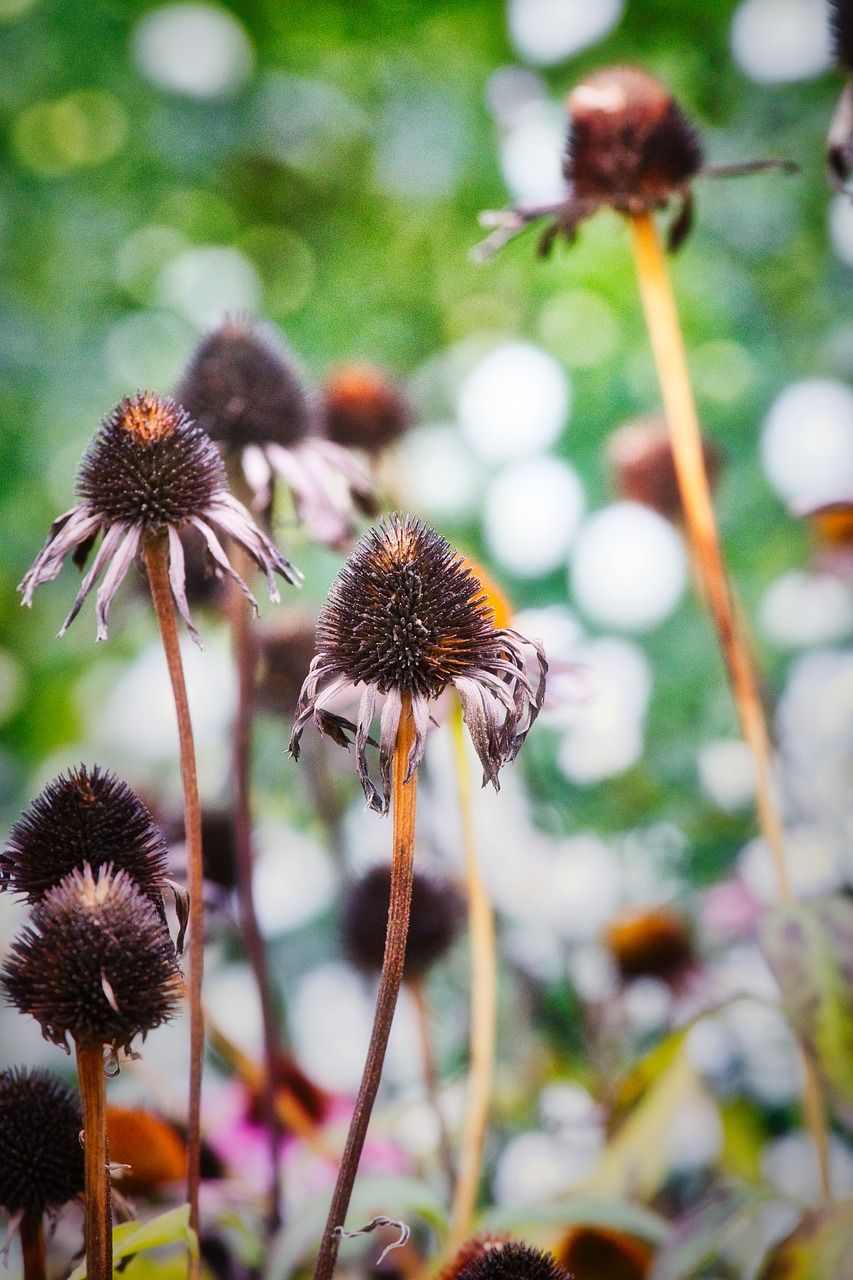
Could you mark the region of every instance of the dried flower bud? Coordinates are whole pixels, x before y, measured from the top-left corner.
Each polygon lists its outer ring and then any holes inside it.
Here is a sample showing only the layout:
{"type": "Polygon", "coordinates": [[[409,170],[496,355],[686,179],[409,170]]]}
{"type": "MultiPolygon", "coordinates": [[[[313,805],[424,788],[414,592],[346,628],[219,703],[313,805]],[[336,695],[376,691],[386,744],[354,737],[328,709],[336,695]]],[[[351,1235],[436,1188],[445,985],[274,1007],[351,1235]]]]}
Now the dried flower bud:
{"type": "Polygon", "coordinates": [[[139,526],[150,533],[181,526],[193,517],[202,517],[226,482],[221,457],[203,430],[192,422],[184,409],[169,398],[146,392],[123,400],[103,422],[81,465],[77,486],[80,499],[108,525],[139,526]]]}
{"type": "Polygon", "coordinates": [[[182,995],[183,985],[173,945],[161,916],[148,898],[144,897],[127,873],[101,868],[96,879],[90,867],[71,873],[32,908],[32,927],[25,928],[13,944],[0,981],[11,1004],[36,1018],[46,1039],[67,1048],[68,1036],[83,1048],[100,1044],[128,1051],[132,1040],[172,1018],[182,995]]]}
{"type": "Polygon", "coordinates": [[[379,368],[370,364],[352,363],[340,366],[329,375],[323,392],[325,429],[329,438],[342,446],[361,449],[373,455],[394,443],[405,434],[411,419],[410,410],[402,390],[379,368]]]}
{"type": "MultiPolygon", "coordinates": [[[[464,902],[455,886],[448,881],[415,872],[414,877],[404,974],[406,980],[417,981],[452,947],[464,914],[464,902]]],[[[344,901],[341,926],[345,953],[356,967],[369,973],[378,973],[382,967],[390,899],[390,867],[376,866],[349,889],[344,901]]]]}
{"type": "Polygon", "coordinates": [[[247,322],[231,319],[200,341],[191,359],[178,391],[178,399],[207,434],[230,451],[241,451],[246,445],[274,443],[289,445],[305,437],[311,426],[309,403],[289,355],[247,322]]]}
{"type": "Polygon", "coordinates": [[[834,53],[838,66],[848,72],[853,72],[853,3],[849,0],[830,0],[830,28],[832,36],[834,53]]]}
{"type": "Polygon", "coordinates": [[[129,1194],[154,1195],[165,1185],[182,1180],[186,1175],[186,1152],[184,1140],[176,1127],[162,1117],[143,1109],[107,1106],[106,1119],[110,1160],[115,1169],[113,1177],[120,1190],[129,1194]]]}
{"type": "MultiPolygon", "coordinates": [[[[470,1250],[470,1256],[466,1264],[452,1274],[452,1280],[573,1280],[550,1253],[544,1252],[522,1243],[487,1236],[470,1242],[462,1248],[470,1250]]],[[[450,1280],[447,1269],[443,1274],[443,1280],[450,1280]]]]}
{"type": "Polygon", "coordinates": [[[690,963],[693,957],[693,944],[688,926],[682,917],[666,907],[624,909],[612,920],[606,932],[606,943],[624,980],[642,977],[656,977],[666,981],[676,980],[690,963]]]}
{"type": "Polygon", "coordinates": [[[84,1190],[84,1158],[79,1136],[83,1123],[78,1098],[48,1071],[13,1068],[0,1073],[0,1204],[11,1216],[21,1211],[40,1217],[46,1210],[56,1210],[84,1190]]]}
{"type": "Polygon", "coordinates": [[[263,709],[291,718],[295,716],[301,690],[315,651],[315,621],[312,617],[291,612],[278,614],[259,634],[260,668],[258,691],[259,704],[263,709]]]}
{"type": "Polygon", "coordinates": [[[697,132],[666,88],[644,70],[618,66],[597,71],[579,84],[569,96],[570,128],[564,172],[577,200],[608,205],[628,214],[639,214],[664,204],[673,195],[686,193],[689,183],[702,167],[702,148],[697,132]]]}
{"type": "Polygon", "coordinates": [[[24,895],[33,904],[74,870],[81,870],[86,863],[95,871],[106,866],[125,871],[155,904],[162,906],[162,893],[168,873],[166,844],[151,815],[131,788],[114,774],[96,765],[90,768],[83,764],[50,782],[13,827],[4,851],[0,856],[0,887],[24,895]]]}
{"type": "Polygon", "coordinates": [[[573,1276],[573,1280],[600,1280],[603,1276],[609,1280],[645,1280],[650,1273],[654,1252],[645,1242],[612,1229],[595,1226],[580,1226],[570,1230],[554,1251],[560,1264],[573,1276]]]}
{"type": "MultiPolygon", "coordinates": [[[[665,420],[661,417],[651,416],[628,422],[614,432],[608,444],[608,456],[619,496],[648,506],[670,520],[680,520],[684,514],[670,439],[665,420]]],[[[702,445],[706,471],[712,488],[716,487],[722,467],[722,458],[718,449],[709,441],[703,438],[702,445]]]]}

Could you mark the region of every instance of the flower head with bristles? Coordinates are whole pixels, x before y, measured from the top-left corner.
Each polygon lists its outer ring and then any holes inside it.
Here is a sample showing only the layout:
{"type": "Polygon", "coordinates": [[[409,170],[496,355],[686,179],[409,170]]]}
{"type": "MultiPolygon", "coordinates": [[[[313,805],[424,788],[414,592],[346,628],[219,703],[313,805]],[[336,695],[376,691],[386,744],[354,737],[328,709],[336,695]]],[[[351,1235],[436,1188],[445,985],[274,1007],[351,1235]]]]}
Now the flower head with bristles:
{"type": "Polygon", "coordinates": [[[543,1252],[526,1244],[499,1237],[476,1237],[461,1247],[458,1255],[459,1265],[446,1266],[442,1274],[442,1280],[479,1280],[573,1280],[551,1253],[543,1252]]]}
{"type": "Polygon", "coordinates": [[[851,180],[853,176],[853,0],[830,0],[830,26],[833,48],[837,64],[848,78],[830,127],[827,145],[827,168],[830,185],[849,194],[853,191],[851,180]]]}
{"type": "Polygon", "coordinates": [[[166,842],[148,811],[129,786],[108,770],[82,765],[52,780],[13,826],[4,850],[0,855],[0,888],[24,895],[33,904],[74,870],[81,870],[86,863],[94,870],[107,865],[126,871],[146,896],[160,907],[168,872],[166,842]]]}
{"type": "Polygon", "coordinates": [[[75,1095],[59,1080],[47,1071],[13,1068],[0,1072],[0,1206],[12,1215],[24,1212],[40,1218],[46,1211],[55,1210],[84,1191],[84,1157],[79,1138],[83,1125],[80,1105],[75,1095]]]}
{"type": "Polygon", "coordinates": [[[267,577],[270,597],[278,600],[274,574],[294,583],[301,577],[253,521],[247,509],[229,493],[221,457],[205,432],[193,423],[183,408],[168,398],[145,392],[124,400],[105,418],[81,465],[78,480],[79,503],[55,521],[40,554],[20,585],[23,605],[30,606],[35,588],[57,577],[67,554],[74,551],[76,560],[84,560],[98,535],[104,535],[60,634],[64,633],[100,579],[96,608],[99,640],[107,638],[109,608],[116,592],[138,554],[151,538],[168,538],[169,576],[174,599],[194,639],[199,640],[189,614],[181,531],[192,526],[198,531],[217,570],[233,576],[254,606],[252,594],[233,569],[216,531],[239,543],[267,577]]]}
{"type": "Polygon", "coordinates": [[[848,73],[853,73],[853,3],[849,0],[830,0],[830,28],[835,59],[838,66],[848,73]]]}
{"type": "Polygon", "coordinates": [[[271,505],[273,482],[278,477],[289,487],[297,514],[313,539],[338,548],[347,544],[353,534],[357,512],[373,513],[376,509],[373,481],[366,467],[338,443],[325,437],[318,427],[317,416],[290,354],[269,336],[244,320],[229,320],[201,340],[184,374],[178,397],[211,438],[220,443],[226,454],[239,459],[256,507],[266,509],[271,505]]]}
{"type": "MultiPolygon", "coordinates": [[[[417,981],[452,947],[464,914],[464,899],[452,883],[416,871],[414,875],[404,973],[404,980],[417,981]]],[[[377,866],[351,886],[344,899],[341,926],[344,950],[351,963],[368,974],[380,973],[383,961],[390,897],[391,875],[389,866],[377,866]]]]}
{"type": "Polygon", "coordinates": [[[89,866],[71,873],[34,906],[30,923],[13,943],[0,980],[10,1004],[39,1021],[45,1038],[66,1048],[69,1036],[80,1046],[104,1045],[129,1051],[132,1041],[170,1019],[176,1011],[184,988],[173,945],[159,912],[125,872],[102,867],[96,876],[89,866]]]}
{"type": "Polygon", "coordinates": [[[357,769],[371,809],[388,811],[392,759],[404,698],[410,701],[416,737],[407,763],[406,779],[410,779],[422,759],[431,705],[451,684],[459,695],[465,719],[487,780],[497,788],[500,768],[515,757],[542,705],[547,665],[542,647],[509,628],[497,628],[479,583],[445,539],[416,518],[393,515],[363,536],[340,572],[317,623],[317,651],[302,689],[290,750],[297,757],[300,737],[309,719],[341,745],[349,746],[348,733],[355,734],[357,769]],[[382,795],[372,783],[367,768],[366,749],[379,698],[382,702],[379,745],[382,795]],[[331,708],[335,699],[361,692],[356,722],[349,721],[331,708]],[[539,668],[534,684],[526,669],[529,656],[539,668]]]}

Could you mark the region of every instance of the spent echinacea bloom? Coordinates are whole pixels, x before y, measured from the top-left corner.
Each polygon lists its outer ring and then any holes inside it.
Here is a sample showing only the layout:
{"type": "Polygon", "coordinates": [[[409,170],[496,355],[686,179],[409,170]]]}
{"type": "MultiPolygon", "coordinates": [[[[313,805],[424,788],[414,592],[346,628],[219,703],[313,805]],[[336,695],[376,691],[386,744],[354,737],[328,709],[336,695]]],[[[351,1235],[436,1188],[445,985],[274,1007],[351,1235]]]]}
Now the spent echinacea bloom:
{"type": "Polygon", "coordinates": [[[317,623],[317,650],[301,693],[290,745],[291,753],[298,758],[300,737],[311,718],[321,731],[346,747],[354,734],[357,771],[371,809],[386,812],[390,801],[392,757],[405,698],[410,702],[416,736],[407,762],[406,782],[412,777],[423,756],[431,704],[451,685],[459,696],[465,721],[484,771],[484,780],[497,788],[500,768],[516,756],[543,703],[547,664],[542,646],[509,628],[498,628],[480,583],[445,539],[418,519],[393,514],[363,536],[342,568],[317,623]],[[369,777],[366,755],[371,725],[381,702],[379,756],[382,793],[369,777]],[[337,713],[332,706],[347,695],[360,696],[355,722],[337,713]],[[535,681],[528,672],[528,657],[539,670],[535,681]]]}
{"type": "Polygon", "coordinates": [[[137,556],[150,539],[168,538],[170,586],[177,606],[194,640],[200,641],[189,612],[181,532],[191,525],[200,533],[217,570],[233,577],[255,608],[253,593],[232,567],[218,533],[241,545],[266,576],[270,597],[278,601],[275,573],[295,585],[302,577],[253,520],[246,507],[229,493],[223,463],[214,444],[182,407],[169,398],[145,391],[122,401],[103,421],[81,464],[77,484],[79,502],[53,522],[43,548],[19,586],[23,604],[30,607],[36,587],[57,577],[68,554],[73,551],[75,562],[82,564],[99,535],[102,540],[59,635],[63,635],[100,579],[96,601],[97,639],[107,639],[109,609],[117,590],[137,556]]]}

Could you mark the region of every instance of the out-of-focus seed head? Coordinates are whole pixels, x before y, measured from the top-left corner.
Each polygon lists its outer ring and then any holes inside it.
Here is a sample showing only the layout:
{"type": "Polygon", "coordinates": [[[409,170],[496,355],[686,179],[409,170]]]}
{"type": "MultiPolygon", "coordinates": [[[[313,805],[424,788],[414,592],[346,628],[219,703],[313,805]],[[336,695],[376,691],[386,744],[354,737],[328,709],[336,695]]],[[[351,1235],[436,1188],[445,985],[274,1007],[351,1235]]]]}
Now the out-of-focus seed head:
{"type": "MultiPolygon", "coordinates": [[[[404,979],[417,981],[450,949],[457,935],[464,913],[464,902],[458,890],[449,881],[416,872],[414,876],[409,928],[406,947],[404,979]]],[[[341,925],[344,951],[351,962],[358,968],[369,973],[378,973],[382,967],[390,898],[390,867],[377,866],[349,888],[344,901],[341,925]]]]}
{"type": "Polygon", "coordinates": [[[259,634],[260,661],[259,668],[258,702],[261,709],[291,718],[295,716],[301,690],[315,651],[315,621],[309,616],[291,613],[278,615],[259,634]]]}
{"type": "Polygon", "coordinates": [[[44,1037],[66,1048],[69,1036],[80,1046],[105,1045],[126,1051],[137,1034],[144,1034],[173,1017],[181,998],[183,986],[173,944],[159,912],[125,872],[102,868],[96,877],[88,866],[72,872],[33,907],[31,923],[13,943],[0,980],[8,1000],[21,1012],[30,1014],[40,1023],[44,1037]]]}
{"type": "Polygon", "coordinates": [[[830,0],[830,28],[832,35],[834,55],[839,66],[849,73],[853,73],[853,3],[849,0],[830,0]]]}
{"type": "MultiPolygon", "coordinates": [[[[275,1096],[290,1104],[287,1110],[292,1110],[294,1105],[301,1111],[306,1120],[315,1125],[320,1125],[328,1115],[331,1099],[321,1088],[312,1081],[291,1056],[280,1051],[275,1058],[275,1096]]],[[[259,1086],[251,1091],[247,1116],[254,1123],[260,1125],[264,1124],[264,1100],[262,1091],[259,1086]]]]}
{"type": "Polygon", "coordinates": [[[168,872],[166,844],[151,815],[131,788],[114,774],[97,766],[80,765],[50,782],[13,827],[0,860],[0,888],[23,894],[33,904],[74,870],[87,864],[95,870],[107,866],[124,870],[150,899],[159,905],[168,872]]]}
{"type": "Polygon", "coordinates": [[[645,1242],[611,1229],[595,1226],[582,1226],[571,1229],[555,1249],[558,1262],[577,1280],[644,1280],[650,1274],[654,1251],[645,1242]]]}
{"type": "Polygon", "coordinates": [[[523,1243],[487,1237],[469,1242],[462,1248],[470,1250],[470,1257],[464,1265],[451,1273],[446,1268],[442,1275],[442,1280],[573,1280],[551,1253],[543,1252],[523,1243]]]}
{"type": "Polygon", "coordinates": [[[231,319],[201,340],[184,373],[177,397],[207,434],[230,451],[238,452],[248,445],[282,444],[290,445],[303,438],[311,428],[310,406],[299,377],[287,353],[247,322],[231,319]]]}
{"type": "MultiPolygon", "coordinates": [[[[608,444],[608,457],[618,496],[649,506],[670,520],[681,520],[683,509],[670,438],[665,421],[662,417],[652,416],[628,422],[614,432],[608,444]]],[[[709,441],[703,438],[702,447],[706,470],[712,488],[716,487],[722,468],[722,457],[719,450],[709,441]]]]}
{"type": "Polygon", "coordinates": [[[144,391],[123,401],[104,419],[81,465],[77,485],[79,497],[108,525],[120,524],[140,526],[148,533],[158,532],[169,526],[179,528],[193,516],[203,516],[213,497],[226,485],[222,461],[207,435],[191,421],[185,410],[169,398],[144,391]]]}
{"type": "Polygon", "coordinates": [[[445,539],[414,517],[393,515],[368,532],[358,543],[331,590],[317,625],[317,652],[329,655],[350,680],[375,686],[383,694],[392,689],[434,699],[456,677],[480,667],[499,652],[502,645],[489,607],[478,583],[445,539]]]}
{"type": "Polygon", "coordinates": [[[115,1169],[113,1179],[121,1191],[133,1195],[154,1195],[168,1184],[181,1181],[186,1175],[186,1151],[184,1141],[175,1126],[157,1114],[138,1108],[107,1106],[106,1119],[110,1160],[115,1169]]]}
{"type": "Polygon", "coordinates": [[[40,1216],[47,1210],[57,1209],[84,1190],[84,1157],[79,1137],[83,1125],[79,1100],[65,1085],[47,1071],[14,1068],[0,1072],[0,1204],[11,1216],[21,1211],[40,1216]]]}
{"type": "Polygon", "coordinates": [[[703,156],[698,133],[666,88],[646,72],[634,68],[618,66],[599,70],[578,84],[569,97],[570,128],[564,170],[576,199],[610,206],[633,215],[657,207],[673,195],[684,191],[701,167],[703,156]]]}
{"type": "Polygon", "coordinates": [[[666,981],[676,981],[691,963],[694,953],[690,930],[682,916],[666,907],[626,908],[616,915],[607,928],[605,941],[624,980],[642,977],[656,977],[666,981]]]}
{"type": "Polygon", "coordinates": [[[404,435],[411,422],[411,412],[403,391],[379,367],[364,363],[350,363],[333,370],[326,382],[323,393],[325,430],[329,438],[346,447],[360,449],[374,455],[394,443],[404,435]]]}

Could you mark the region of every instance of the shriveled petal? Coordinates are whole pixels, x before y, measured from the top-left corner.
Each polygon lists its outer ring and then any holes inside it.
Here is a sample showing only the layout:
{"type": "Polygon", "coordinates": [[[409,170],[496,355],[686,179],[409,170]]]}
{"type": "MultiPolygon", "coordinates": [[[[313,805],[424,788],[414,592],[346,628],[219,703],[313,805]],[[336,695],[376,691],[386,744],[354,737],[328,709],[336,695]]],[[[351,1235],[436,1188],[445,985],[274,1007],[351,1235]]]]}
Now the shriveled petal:
{"type": "Polygon", "coordinates": [[[99,531],[103,520],[83,504],[78,504],[52,522],[43,547],[17,588],[22,594],[22,606],[31,607],[33,593],[36,587],[57,577],[67,554],[74,548],[84,543],[99,531]]]}
{"type": "Polygon", "coordinates": [[[126,526],[122,524],[115,524],[108,529],[89,570],[84,577],[71,609],[58,634],[62,638],[78,614],[82,605],[100,576],[125,534],[126,526]]]}
{"type": "Polygon", "coordinates": [[[356,741],[356,764],[358,776],[371,809],[382,812],[382,798],[370,778],[366,755],[366,747],[369,740],[369,732],[374,716],[377,691],[374,685],[366,685],[362,693],[358,711],[356,741]]]}
{"type": "Polygon", "coordinates": [[[392,768],[394,752],[402,708],[401,694],[393,688],[387,693],[380,720],[380,773],[383,786],[383,799],[382,812],[387,812],[390,804],[392,768]]]}
{"type": "Polygon", "coordinates": [[[426,734],[430,719],[428,699],[418,695],[412,695],[411,710],[415,731],[415,737],[407,759],[404,783],[409,782],[423,759],[426,741],[426,734]]]}
{"type": "Polygon", "coordinates": [[[300,741],[306,725],[313,717],[319,730],[332,738],[341,745],[348,747],[350,743],[345,733],[356,730],[356,726],[343,718],[325,709],[322,704],[348,683],[334,663],[330,662],[326,654],[317,654],[312,660],[299,697],[296,716],[289,745],[289,751],[292,757],[298,760],[300,752],[300,741]]]}
{"type": "Polygon", "coordinates": [[[278,601],[279,597],[274,575],[278,574],[293,585],[301,585],[303,574],[286,559],[267,535],[255,524],[248,509],[228,492],[221,490],[205,512],[208,518],[216,523],[242,546],[266,575],[271,599],[278,601]]]}
{"type": "Polygon", "coordinates": [[[259,511],[267,511],[272,501],[272,479],[273,473],[268,460],[262,447],[258,445],[247,445],[242,449],[241,460],[244,477],[252,496],[252,506],[259,511]]]}
{"type": "Polygon", "coordinates": [[[289,449],[272,444],[268,449],[268,455],[275,470],[289,487],[297,516],[313,540],[340,550],[347,544],[353,531],[353,511],[343,478],[328,475],[319,459],[313,458],[308,448],[300,446],[289,449]]]}
{"type": "Polygon", "coordinates": [[[376,488],[371,470],[362,459],[345,447],[333,441],[320,437],[314,440],[313,444],[318,454],[345,477],[353,493],[367,509],[372,509],[376,501],[376,488]]]}
{"type": "Polygon", "coordinates": [[[107,640],[108,632],[108,615],[113,598],[134,560],[139,544],[141,532],[138,526],[132,526],[127,532],[121,545],[114,555],[97,595],[96,600],[97,641],[107,640]]]}
{"type": "Polygon", "coordinates": [[[181,540],[176,528],[168,526],[169,560],[168,573],[172,594],[189,633],[195,643],[203,650],[203,645],[199,634],[192,621],[186,594],[185,558],[181,540]]]}
{"type": "Polygon", "coordinates": [[[257,602],[253,594],[241,577],[232,567],[228,558],[213,530],[202,520],[198,517],[192,517],[191,522],[199,531],[202,535],[209,551],[216,564],[229,576],[236,582],[250,603],[254,611],[258,612],[257,602]]]}
{"type": "Polygon", "coordinates": [[[499,791],[499,770],[504,762],[503,737],[504,720],[499,707],[475,678],[459,677],[454,682],[462,704],[463,719],[469,731],[475,750],[484,770],[483,785],[489,782],[499,791]]]}

